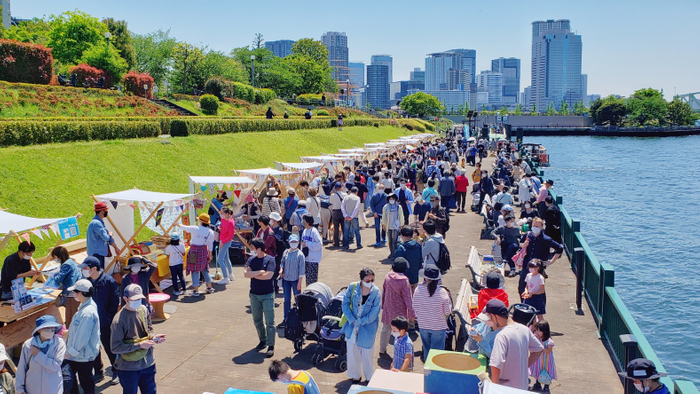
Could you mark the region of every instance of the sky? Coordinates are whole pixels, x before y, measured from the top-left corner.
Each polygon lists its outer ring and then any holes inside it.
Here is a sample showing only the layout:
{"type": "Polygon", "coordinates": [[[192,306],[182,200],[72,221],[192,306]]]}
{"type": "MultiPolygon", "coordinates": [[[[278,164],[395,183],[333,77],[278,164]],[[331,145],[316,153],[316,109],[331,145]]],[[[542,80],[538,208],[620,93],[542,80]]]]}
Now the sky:
{"type": "Polygon", "coordinates": [[[570,19],[573,31],[583,37],[583,73],[588,74],[588,94],[616,94],[626,96],[641,88],[663,89],[665,97],[670,100],[674,94],[700,92],[700,52],[698,48],[698,20],[700,0],[635,0],[540,1],[530,2],[506,0],[501,2],[386,0],[319,1],[307,0],[293,2],[280,0],[244,1],[122,0],[118,2],[103,0],[12,0],[12,15],[19,18],[41,17],[78,9],[99,18],[110,17],[128,22],[129,29],[138,34],[170,29],[171,35],[180,40],[227,52],[234,48],[251,45],[255,34],[260,32],[266,40],[312,38],[319,40],[325,31],[338,31],[347,33],[350,60],[368,63],[373,54],[389,54],[393,56],[393,80],[407,80],[414,67],[425,68],[425,54],[457,48],[476,49],[478,71],[490,69],[490,60],[502,57],[521,58],[521,90],[530,85],[531,25],[533,21],[552,19],[570,19]]]}

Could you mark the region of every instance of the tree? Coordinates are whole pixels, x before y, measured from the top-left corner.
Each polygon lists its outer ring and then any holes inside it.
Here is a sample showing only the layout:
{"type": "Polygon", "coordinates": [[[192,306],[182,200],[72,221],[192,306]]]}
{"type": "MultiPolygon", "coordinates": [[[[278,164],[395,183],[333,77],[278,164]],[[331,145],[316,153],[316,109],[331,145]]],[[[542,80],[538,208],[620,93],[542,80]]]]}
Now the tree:
{"type": "Polygon", "coordinates": [[[668,104],[668,120],[670,124],[677,125],[692,125],[697,118],[697,114],[694,114],[691,106],[689,103],[683,102],[677,97],[674,97],[673,101],[668,104]]]}
{"type": "Polygon", "coordinates": [[[83,12],[75,10],[66,12],[58,16],[52,16],[49,24],[52,30],[48,33],[49,39],[47,46],[52,48],[52,55],[59,61],[65,64],[77,64],[85,51],[96,45],[103,43],[105,39],[104,35],[107,31],[107,27],[96,18],[89,15],[83,12]]]}
{"type": "Polygon", "coordinates": [[[111,86],[111,81],[121,81],[122,77],[128,70],[128,65],[126,61],[118,55],[120,54],[115,47],[110,44],[109,48],[105,42],[100,45],[95,45],[84,52],[80,62],[85,63],[91,66],[104,71],[106,73],[107,87],[111,86]]]}
{"type": "Polygon", "coordinates": [[[214,77],[221,77],[230,81],[246,83],[249,81],[249,77],[243,65],[231,57],[222,52],[213,50],[206,53],[204,57],[203,72],[207,79],[214,77]]]}
{"type": "Polygon", "coordinates": [[[444,109],[443,105],[435,96],[422,92],[418,92],[404,97],[401,103],[401,108],[411,115],[415,115],[419,117],[439,115],[444,109]]]}
{"type": "Polygon", "coordinates": [[[136,69],[142,73],[148,73],[153,77],[156,84],[160,85],[165,81],[173,62],[173,58],[174,50],[177,44],[176,39],[170,36],[170,30],[165,31],[160,30],[144,35],[134,35],[132,39],[136,58],[136,69]]]}
{"type": "Polygon", "coordinates": [[[101,22],[107,26],[107,28],[111,34],[110,42],[117,50],[119,54],[126,62],[129,69],[135,69],[137,62],[134,47],[132,41],[132,37],[127,25],[127,21],[116,21],[112,18],[107,18],[101,22]]]}
{"type": "Polygon", "coordinates": [[[548,116],[553,116],[557,115],[557,111],[556,111],[552,102],[550,102],[546,112],[547,117],[548,116]]]}
{"type": "Polygon", "coordinates": [[[537,108],[537,103],[535,102],[533,102],[531,113],[531,115],[535,115],[535,117],[538,113],[537,108]]]}
{"type": "Polygon", "coordinates": [[[253,42],[253,48],[255,49],[259,49],[264,46],[264,39],[262,34],[260,33],[256,33],[253,42]]]}
{"type": "Polygon", "coordinates": [[[659,91],[651,88],[637,90],[627,101],[627,105],[628,119],[630,123],[637,124],[641,126],[648,125],[660,125],[664,123],[668,113],[668,104],[663,97],[663,91],[659,91]]]}
{"type": "MultiPolygon", "coordinates": [[[[298,54],[293,54],[282,59],[282,62],[287,64],[293,71],[294,75],[300,77],[299,84],[293,94],[303,94],[310,93],[316,94],[324,92],[325,82],[329,72],[317,63],[309,56],[298,54]]],[[[289,96],[280,90],[279,93],[283,96],[289,96]]]]}
{"type": "Polygon", "coordinates": [[[35,18],[31,20],[22,22],[17,25],[13,25],[8,29],[3,31],[2,36],[3,38],[8,39],[15,40],[27,43],[41,44],[46,45],[49,40],[49,33],[51,29],[49,22],[44,19],[35,18]]]}
{"type": "Polygon", "coordinates": [[[518,104],[516,107],[514,114],[517,116],[522,116],[523,114],[523,112],[521,104],[518,104]]]}
{"type": "Polygon", "coordinates": [[[251,78],[252,66],[251,54],[255,56],[255,75],[256,87],[260,87],[261,76],[265,71],[267,65],[272,62],[274,56],[270,50],[263,47],[261,48],[251,49],[247,47],[243,47],[239,48],[236,48],[231,52],[231,56],[245,68],[247,76],[247,83],[252,84],[251,78]]]}
{"type": "Polygon", "coordinates": [[[567,116],[570,115],[570,111],[569,110],[570,108],[568,102],[564,100],[562,100],[560,107],[559,113],[563,116],[567,116]]]}
{"type": "Polygon", "coordinates": [[[173,70],[170,76],[171,83],[179,88],[183,94],[193,93],[193,89],[203,89],[206,79],[203,71],[204,57],[204,50],[187,43],[179,43],[174,47],[173,58],[173,70]]]}
{"type": "Polygon", "coordinates": [[[292,47],[292,55],[303,55],[308,57],[320,67],[316,70],[323,75],[323,90],[330,92],[338,92],[338,87],[336,82],[332,76],[332,69],[328,61],[328,51],[325,45],[320,41],[309,38],[303,38],[295,42],[292,47]]]}
{"type": "Polygon", "coordinates": [[[507,116],[509,114],[508,110],[506,106],[502,106],[502,107],[499,111],[499,115],[503,116],[507,116]]]}
{"type": "Polygon", "coordinates": [[[624,98],[616,98],[613,94],[603,99],[597,99],[591,104],[590,111],[595,123],[599,125],[620,125],[627,114],[627,107],[624,98]]]}

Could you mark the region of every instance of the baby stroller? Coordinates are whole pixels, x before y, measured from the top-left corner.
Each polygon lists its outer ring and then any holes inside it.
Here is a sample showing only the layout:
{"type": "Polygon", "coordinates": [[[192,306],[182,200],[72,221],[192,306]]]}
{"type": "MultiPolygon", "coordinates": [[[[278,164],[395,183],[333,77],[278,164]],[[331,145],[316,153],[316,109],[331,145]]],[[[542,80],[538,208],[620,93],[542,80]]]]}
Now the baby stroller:
{"type": "Polygon", "coordinates": [[[329,355],[333,354],[337,355],[337,359],[335,363],[336,368],[341,371],[347,371],[346,352],[347,354],[346,344],[344,336],[341,332],[340,322],[343,314],[342,309],[342,303],[347,287],[343,287],[331,301],[323,318],[323,326],[321,327],[319,345],[312,359],[313,365],[318,365],[329,355]]]}
{"type": "Polygon", "coordinates": [[[317,282],[308,286],[304,292],[295,296],[295,303],[290,312],[285,327],[285,338],[293,342],[295,352],[299,352],[303,347],[305,340],[313,340],[318,341],[320,329],[322,325],[322,319],[333,296],[330,288],[322,282],[317,282]]]}

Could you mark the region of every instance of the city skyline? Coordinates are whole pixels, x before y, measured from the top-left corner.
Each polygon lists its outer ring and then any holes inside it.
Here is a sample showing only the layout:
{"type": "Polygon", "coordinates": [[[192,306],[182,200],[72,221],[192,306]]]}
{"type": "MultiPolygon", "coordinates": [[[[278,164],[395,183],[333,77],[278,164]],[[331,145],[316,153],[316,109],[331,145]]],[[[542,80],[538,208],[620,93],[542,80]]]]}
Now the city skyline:
{"type": "Polygon", "coordinates": [[[371,3],[361,0],[355,6],[373,7],[363,24],[358,24],[351,18],[332,18],[328,15],[346,15],[346,10],[339,5],[329,5],[320,10],[310,6],[293,8],[278,0],[269,1],[265,8],[284,12],[263,12],[257,4],[220,3],[204,0],[195,7],[180,0],[146,2],[125,1],[119,8],[104,0],[78,0],[69,3],[44,0],[27,0],[12,2],[12,15],[19,18],[41,17],[78,9],[100,18],[110,17],[127,20],[130,30],[138,34],[171,29],[171,35],[179,40],[227,52],[234,48],[250,45],[255,34],[259,32],[271,40],[310,38],[320,40],[323,33],[329,31],[347,32],[350,60],[369,64],[371,56],[380,53],[391,53],[393,58],[393,81],[408,80],[410,71],[417,67],[424,67],[426,54],[447,51],[453,48],[468,48],[477,50],[476,70],[488,70],[492,59],[514,57],[522,60],[521,90],[530,84],[531,23],[538,20],[569,19],[576,33],[584,37],[582,73],[588,75],[588,94],[616,94],[628,96],[637,89],[649,87],[664,90],[666,99],[672,98],[674,92],[681,94],[700,91],[700,79],[695,74],[693,65],[700,64],[700,53],[689,49],[690,37],[694,36],[695,17],[700,13],[700,2],[685,0],[661,4],[650,0],[607,2],[597,0],[573,5],[547,0],[535,7],[522,3],[513,3],[503,7],[457,3],[453,1],[436,1],[420,15],[427,20],[440,17],[447,8],[454,15],[462,14],[470,16],[460,20],[460,25],[469,24],[462,34],[445,34],[439,30],[414,29],[397,33],[393,24],[385,23],[388,15],[399,19],[410,16],[411,4],[418,5],[415,1],[371,3]],[[498,17],[500,29],[494,29],[489,23],[498,17]],[[651,49],[655,52],[653,57],[645,56],[651,49]]]}

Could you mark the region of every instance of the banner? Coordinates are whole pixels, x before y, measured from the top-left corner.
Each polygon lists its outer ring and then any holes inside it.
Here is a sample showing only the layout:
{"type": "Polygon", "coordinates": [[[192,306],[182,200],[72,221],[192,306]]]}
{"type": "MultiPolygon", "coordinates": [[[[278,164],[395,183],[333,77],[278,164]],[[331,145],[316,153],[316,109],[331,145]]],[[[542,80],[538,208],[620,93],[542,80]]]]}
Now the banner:
{"type": "Polygon", "coordinates": [[[79,235],[79,229],[76,217],[65,219],[58,221],[59,232],[63,240],[65,240],[79,235]]]}
{"type": "Polygon", "coordinates": [[[159,226],[163,217],[164,209],[165,208],[162,208],[158,210],[156,214],[155,219],[156,226],[159,226]]]}

